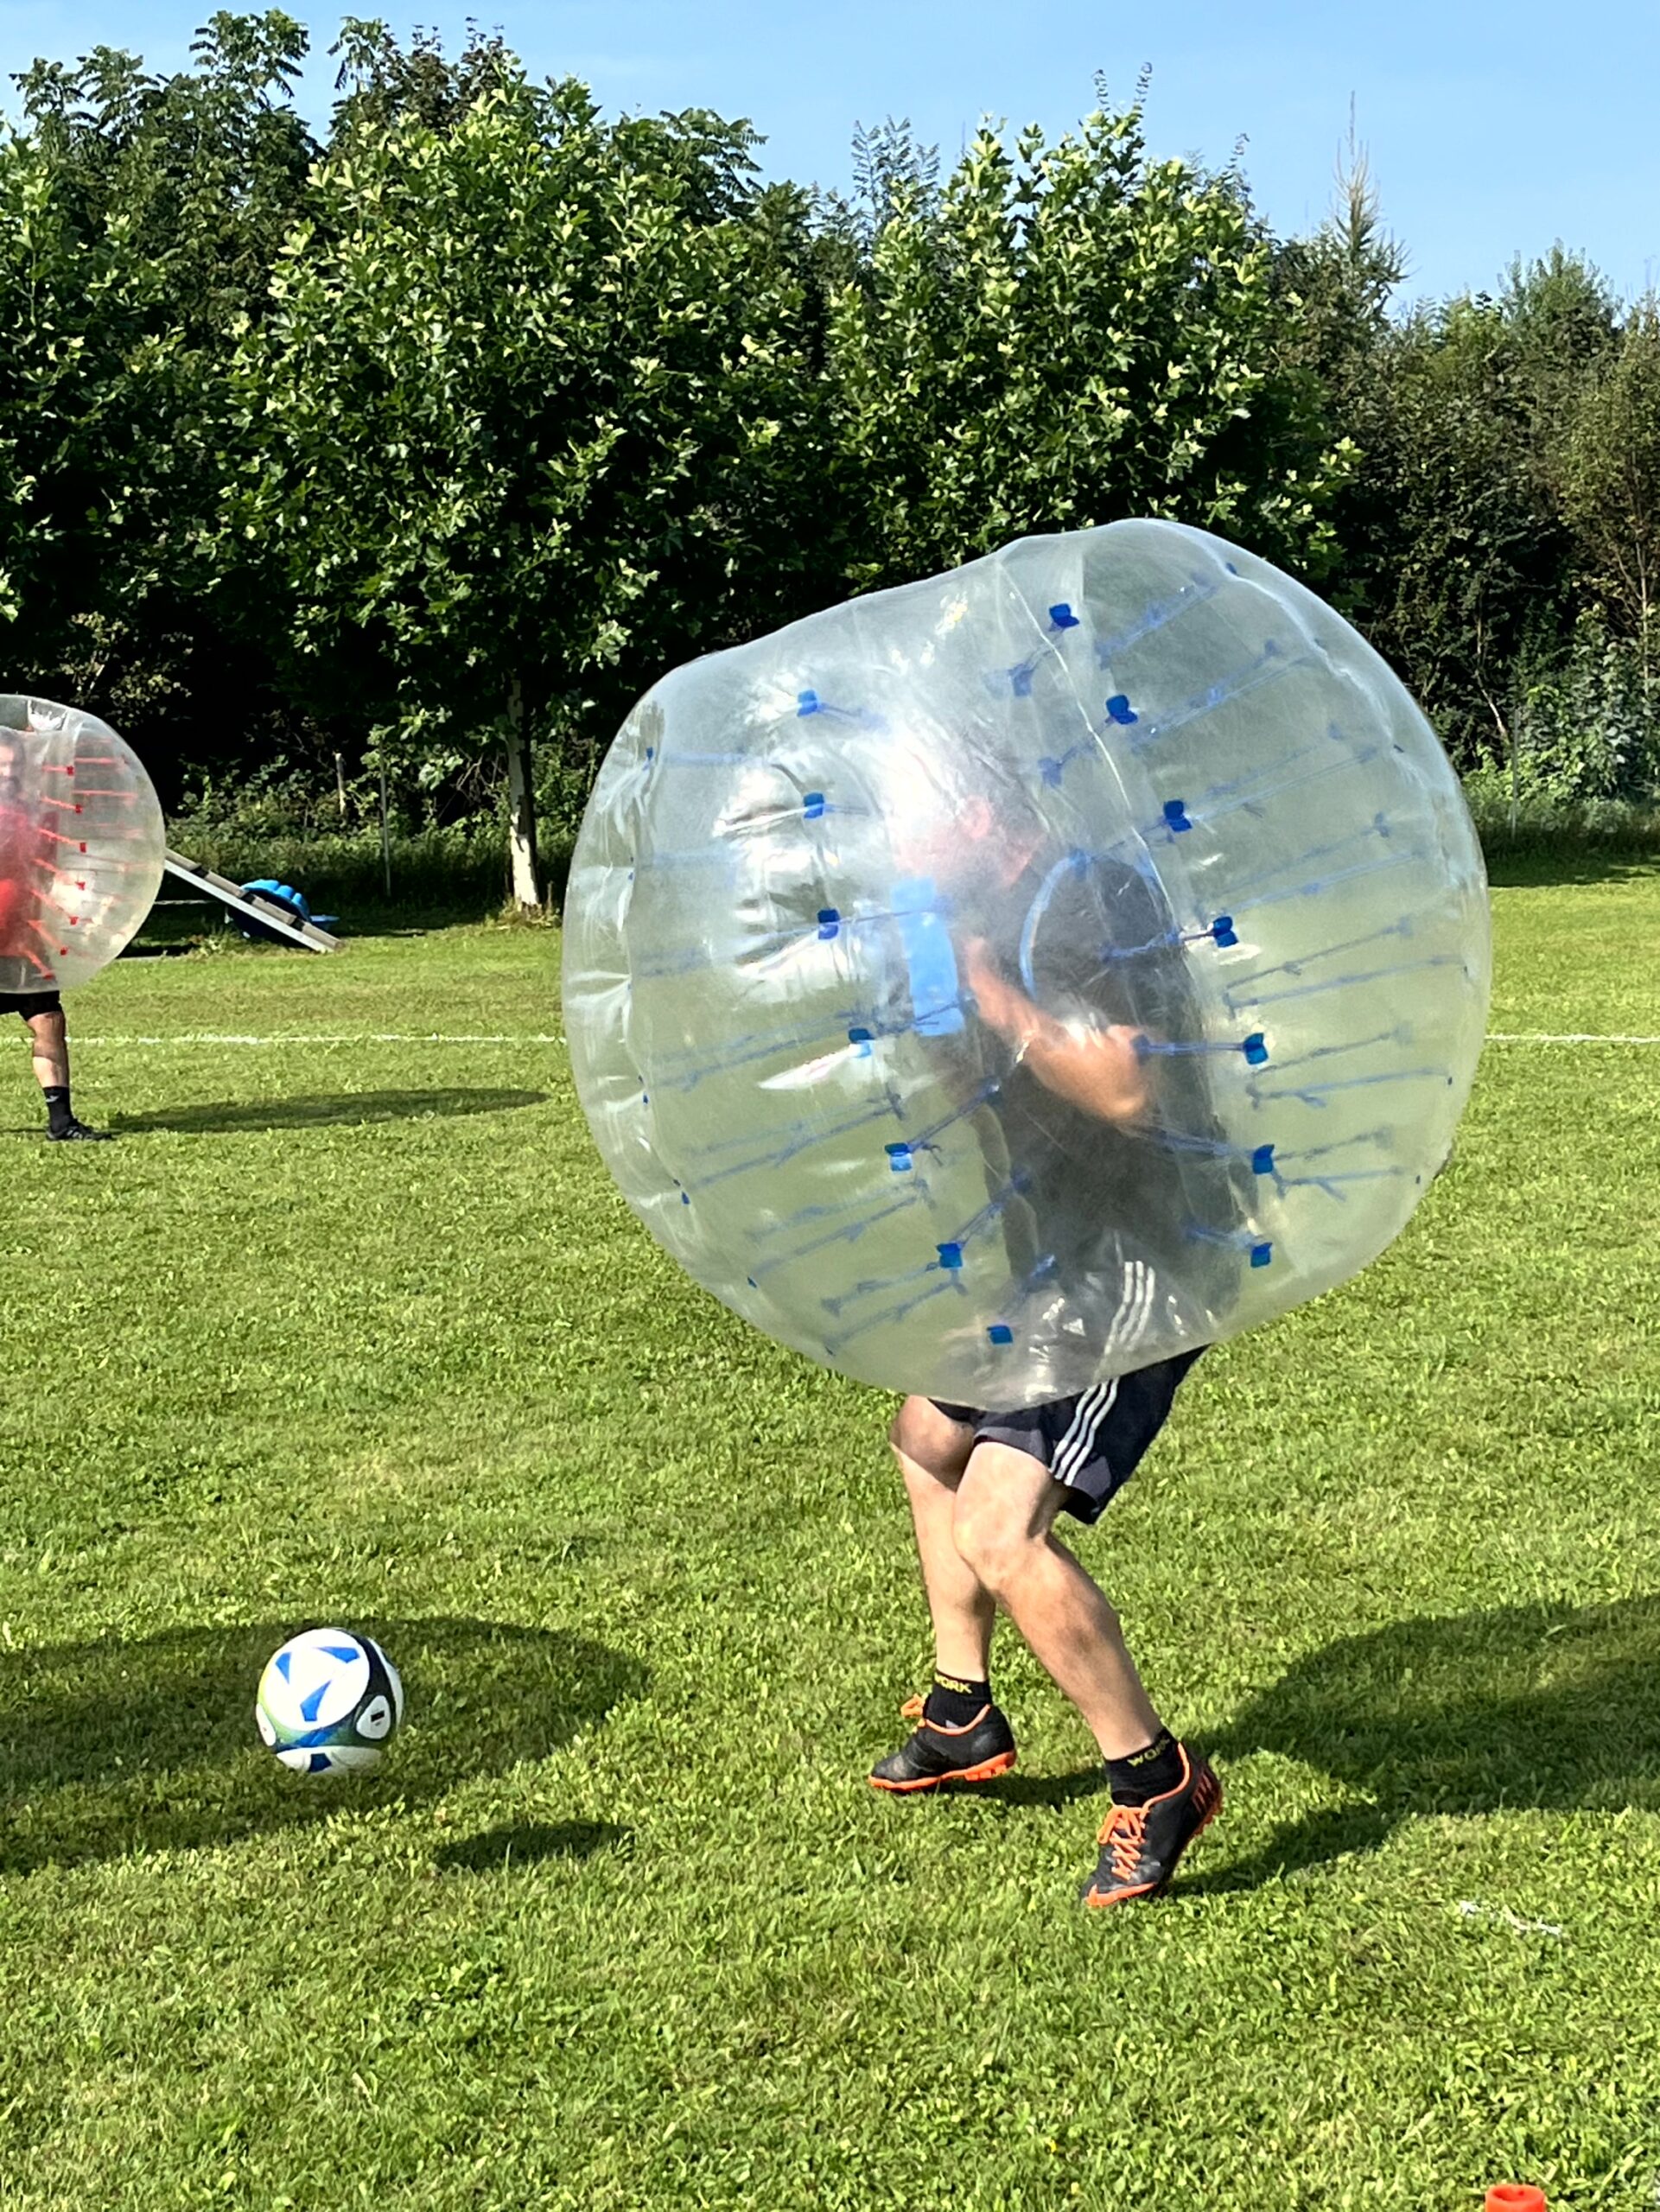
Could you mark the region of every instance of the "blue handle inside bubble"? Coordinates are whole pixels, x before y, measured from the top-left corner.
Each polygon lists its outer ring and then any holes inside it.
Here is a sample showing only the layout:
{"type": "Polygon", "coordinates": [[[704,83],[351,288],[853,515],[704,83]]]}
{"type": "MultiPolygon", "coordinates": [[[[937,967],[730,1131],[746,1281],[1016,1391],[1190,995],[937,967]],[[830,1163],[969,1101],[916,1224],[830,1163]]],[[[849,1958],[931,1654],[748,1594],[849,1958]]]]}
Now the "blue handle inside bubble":
{"type": "Polygon", "coordinates": [[[939,906],[933,879],[920,877],[901,880],[894,887],[893,903],[908,976],[913,1010],[913,1027],[918,1033],[927,1036],[956,1034],[965,1027],[956,954],[939,906]]]}

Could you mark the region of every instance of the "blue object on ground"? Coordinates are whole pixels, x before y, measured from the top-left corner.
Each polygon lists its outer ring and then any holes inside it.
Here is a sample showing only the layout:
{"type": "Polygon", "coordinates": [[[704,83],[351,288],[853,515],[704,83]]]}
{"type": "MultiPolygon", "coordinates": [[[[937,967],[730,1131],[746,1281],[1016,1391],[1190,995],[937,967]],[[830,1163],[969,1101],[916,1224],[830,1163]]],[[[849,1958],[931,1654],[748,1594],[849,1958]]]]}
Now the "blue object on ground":
{"type": "MultiPolygon", "coordinates": [[[[259,879],[240,886],[244,897],[256,897],[286,912],[295,922],[310,922],[313,918],[305,896],[293,887],[274,879],[259,879]]],[[[250,941],[281,943],[287,942],[277,931],[266,928],[251,917],[239,918],[240,933],[250,941]]]]}

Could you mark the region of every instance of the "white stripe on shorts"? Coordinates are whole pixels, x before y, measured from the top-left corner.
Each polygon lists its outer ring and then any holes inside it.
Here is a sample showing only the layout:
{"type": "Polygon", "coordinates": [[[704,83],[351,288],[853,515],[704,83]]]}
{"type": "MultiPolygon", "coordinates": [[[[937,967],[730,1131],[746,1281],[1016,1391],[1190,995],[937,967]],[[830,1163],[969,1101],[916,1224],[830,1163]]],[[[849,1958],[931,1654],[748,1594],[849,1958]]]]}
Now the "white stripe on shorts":
{"type": "Polygon", "coordinates": [[[1097,1433],[1111,1411],[1119,1390],[1119,1377],[1114,1376],[1103,1384],[1097,1385],[1081,1400],[1073,1421],[1051,1463],[1051,1477],[1066,1485],[1091,1457],[1097,1433]]]}
{"type": "Polygon", "coordinates": [[[1141,1341],[1151,1316],[1157,1287],[1154,1270],[1142,1262],[1124,1262],[1122,1270],[1123,1291],[1102,1351],[1108,1357],[1132,1349],[1141,1341]]]}
{"type": "Polygon", "coordinates": [[[1072,1411],[1072,1421],[1049,1460],[1049,1471],[1058,1482],[1065,1482],[1065,1469],[1078,1441],[1087,1442],[1096,1422],[1096,1406],[1108,1391],[1104,1382],[1092,1382],[1072,1411]]]}

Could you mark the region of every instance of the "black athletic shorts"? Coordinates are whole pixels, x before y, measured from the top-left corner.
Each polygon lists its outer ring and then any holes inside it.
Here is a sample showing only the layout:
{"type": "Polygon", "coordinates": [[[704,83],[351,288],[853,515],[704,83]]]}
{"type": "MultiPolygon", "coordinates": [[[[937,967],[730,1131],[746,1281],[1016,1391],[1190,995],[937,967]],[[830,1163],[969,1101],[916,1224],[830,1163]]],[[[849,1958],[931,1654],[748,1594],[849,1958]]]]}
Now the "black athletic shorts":
{"type": "Polygon", "coordinates": [[[1123,1376],[1108,1379],[1084,1393],[1012,1412],[986,1411],[932,1401],[946,1417],[973,1428],[976,1440],[1008,1445],[1038,1460],[1065,1491],[1061,1509],[1087,1523],[1094,1522],[1139,1463],[1167,1418],[1178,1386],[1200,1353],[1193,1350],[1123,1376]]]}
{"type": "Polygon", "coordinates": [[[0,993],[0,1017],[14,1014],[26,1020],[30,1016],[61,1011],[60,995],[54,989],[33,993],[0,993]]]}

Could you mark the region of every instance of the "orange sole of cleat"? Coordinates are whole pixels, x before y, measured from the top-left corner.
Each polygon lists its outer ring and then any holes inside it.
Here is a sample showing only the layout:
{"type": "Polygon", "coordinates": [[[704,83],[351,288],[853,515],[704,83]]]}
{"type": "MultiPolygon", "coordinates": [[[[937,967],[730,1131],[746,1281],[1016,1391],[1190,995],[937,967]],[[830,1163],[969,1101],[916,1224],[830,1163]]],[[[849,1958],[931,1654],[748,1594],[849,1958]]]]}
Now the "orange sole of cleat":
{"type": "Polygon", "coordinates": [[[994,1779],[1011,1770],[1017,1764],[1017,1753],[1010,1751],[970,1768],[934,1777],[924,1777],[910,1782],[894,1783],[868,1776],[869,1786],[884,1794],[913,1794],[932,1790],[952,1784],[972,1784],[994,1779]]]}
{"type": "MultiPolygon", "coordinates": [[[[1097,1892],[1092,1885],[1083,1896],[1086,1908],[1093,1910],[1110,1910],[1116,1906],[1140,1899],[1161,1896],[1167,1891],[1174,1878],[1175,1869],[1164,1882],[1105,1895],[1097,1892]]],[[[1199,1841],[1222,1809],[1222,1794],[1218,1784],[1217,1801],[1202,1819],[1184,1849],[1183,1859],[1199,1841]]]]}

